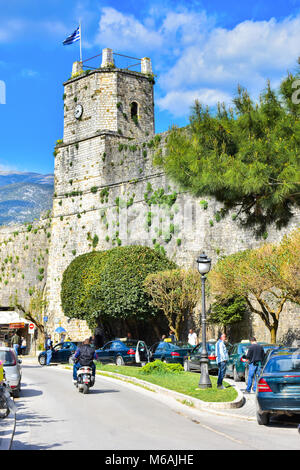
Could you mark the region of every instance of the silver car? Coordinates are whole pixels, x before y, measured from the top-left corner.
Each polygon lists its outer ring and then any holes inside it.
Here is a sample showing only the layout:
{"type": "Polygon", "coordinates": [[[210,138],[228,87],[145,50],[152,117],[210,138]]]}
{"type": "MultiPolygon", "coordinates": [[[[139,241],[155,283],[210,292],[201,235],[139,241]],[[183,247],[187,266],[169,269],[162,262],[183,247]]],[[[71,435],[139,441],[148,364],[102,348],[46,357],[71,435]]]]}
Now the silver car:
{"type": "Polygon", "coordinates": [[[3,364],[7,384],[9,385],[12,396],[16,398],[19,397],[21,388],[21,380],[22,372],[21,365],[22,361],[18,358],[13,348],[5,347],[0,347],[0,360],[3,364]]]}

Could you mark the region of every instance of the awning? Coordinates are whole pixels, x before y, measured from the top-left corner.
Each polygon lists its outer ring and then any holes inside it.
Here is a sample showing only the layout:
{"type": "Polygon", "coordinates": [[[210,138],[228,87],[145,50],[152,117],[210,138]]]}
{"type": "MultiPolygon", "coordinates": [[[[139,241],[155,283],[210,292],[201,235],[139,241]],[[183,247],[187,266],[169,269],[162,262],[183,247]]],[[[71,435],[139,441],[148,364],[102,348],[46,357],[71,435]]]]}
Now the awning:
{"type": "Polygon", "coordinates": [[[1,325],[20,324],[28,324],[31,322],[20,316],[17,312],[13,311],[0,311],[0,327],[1,325]]]}

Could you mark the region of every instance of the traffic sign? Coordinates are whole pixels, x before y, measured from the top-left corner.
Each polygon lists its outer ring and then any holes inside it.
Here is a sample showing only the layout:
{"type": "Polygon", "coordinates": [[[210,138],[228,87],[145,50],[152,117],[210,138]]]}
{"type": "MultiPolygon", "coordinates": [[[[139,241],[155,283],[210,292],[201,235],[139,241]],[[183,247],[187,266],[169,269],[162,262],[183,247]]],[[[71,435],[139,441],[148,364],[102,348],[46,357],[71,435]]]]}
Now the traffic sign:
{"type": "Polygon", "coordinates": [[[31,334],[33,334],[35,329],[35,327],[34,323],[29,323],[28,328],[28,332],[31,334]]]}

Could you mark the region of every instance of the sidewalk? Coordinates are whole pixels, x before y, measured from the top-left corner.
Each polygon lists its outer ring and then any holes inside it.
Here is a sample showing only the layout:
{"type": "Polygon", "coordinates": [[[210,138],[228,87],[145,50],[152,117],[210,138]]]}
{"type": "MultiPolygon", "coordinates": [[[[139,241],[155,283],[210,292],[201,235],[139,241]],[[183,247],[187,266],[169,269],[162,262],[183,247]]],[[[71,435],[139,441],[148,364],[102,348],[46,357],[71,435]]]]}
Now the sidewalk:
{"type": "Polygon", "coordinates": [[[5,450],[10,450],[15,430],[16,421],[16,417],[15,413],[10,412],[10,413],[6,418],[2,419],[0,419],[0,451],[5,450]]]}

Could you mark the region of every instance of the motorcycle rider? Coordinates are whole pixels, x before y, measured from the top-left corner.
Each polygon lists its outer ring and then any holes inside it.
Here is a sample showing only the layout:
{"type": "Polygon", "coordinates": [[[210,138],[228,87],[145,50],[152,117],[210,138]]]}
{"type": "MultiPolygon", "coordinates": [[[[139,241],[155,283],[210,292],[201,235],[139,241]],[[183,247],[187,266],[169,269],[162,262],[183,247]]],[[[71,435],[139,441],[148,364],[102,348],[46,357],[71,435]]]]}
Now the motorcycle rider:
{"type": "Polygon", "coordinates": [[[77,348],[74,356],[73,375],[73,383],[76,384],[77,382],[77,372],[79,368],[84,366],[88,366],[92,368],[92,380],[94,384],[95,379],[96,367],[93,361],[97,359],[97,355],[95,351],[94,347],[91,346],[89,337],[77,348]]]}

